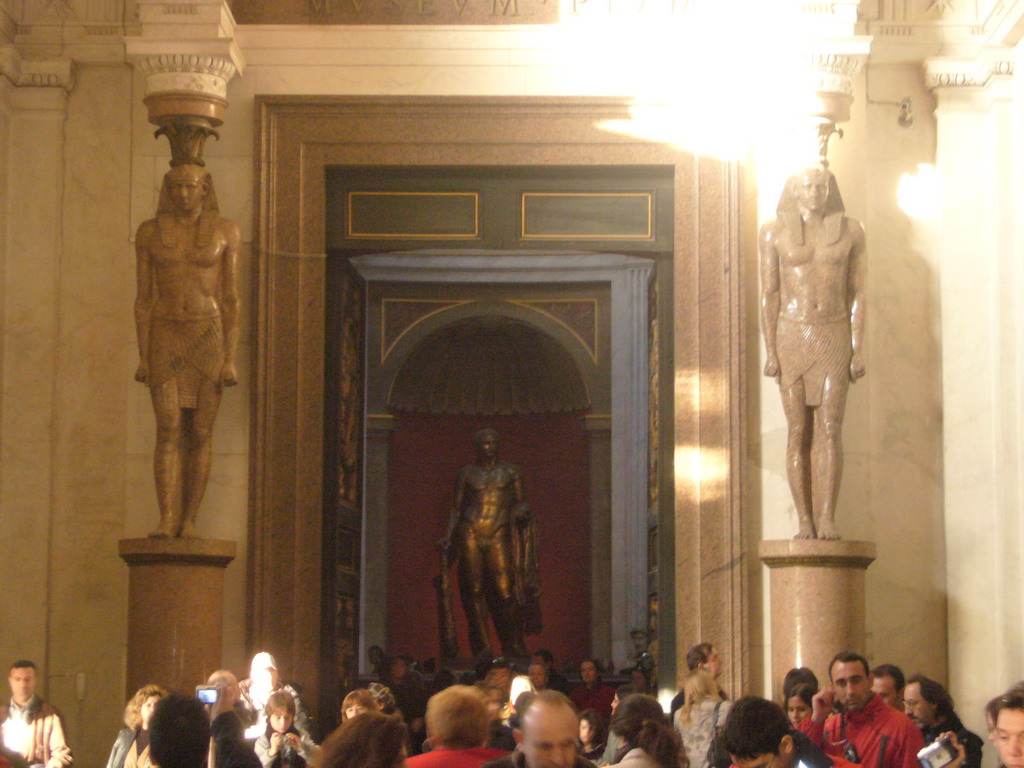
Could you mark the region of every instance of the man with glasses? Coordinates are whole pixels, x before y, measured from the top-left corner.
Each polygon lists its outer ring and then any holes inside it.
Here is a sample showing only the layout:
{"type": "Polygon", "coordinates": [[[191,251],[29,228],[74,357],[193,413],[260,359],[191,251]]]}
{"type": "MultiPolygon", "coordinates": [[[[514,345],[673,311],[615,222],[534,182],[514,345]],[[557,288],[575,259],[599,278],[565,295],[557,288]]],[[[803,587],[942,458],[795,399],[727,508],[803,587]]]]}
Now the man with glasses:
{"type": "Polygon", "coordinates": [[[921,731],[906,715],[885,704],[879,695],[872,690],[873,679],[867,659],[853,652],[842,652],[834,657],[829,667],[831,685],[824,687],[813,699],[812,717],[801,725],[801,730],[830,756],[837,757],[871,768],[919,768],[917,754],[924,746],[921,731]],[[830,714],[834,703],[839,710],[839,714],[830,714]]]}

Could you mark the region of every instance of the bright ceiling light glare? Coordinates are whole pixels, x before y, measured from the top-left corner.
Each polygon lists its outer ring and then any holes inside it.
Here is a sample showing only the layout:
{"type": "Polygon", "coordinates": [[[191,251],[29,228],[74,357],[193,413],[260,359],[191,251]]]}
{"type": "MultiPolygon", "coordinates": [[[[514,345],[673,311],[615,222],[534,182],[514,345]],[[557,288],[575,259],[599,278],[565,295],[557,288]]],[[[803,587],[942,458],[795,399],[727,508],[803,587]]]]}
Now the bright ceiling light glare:
{"type": "Polygon", "coordinates": [[[618,60],[631,62],[644,73],[634,84],[634,103],[629,119],[604,121],[601,129],[671,145],[690,153],[732,161],[744,159],[752,142],[788,120],[805,95],[808,80],[803,61],[804,40],[798,16],[798,4],[760,0],[717,0],[713,2],[687,3],[685,11],[669,19],[638,16],[631,25],[644,27],[644,34],[619,35],[615,46],[622,52],[624,41],[628,51],[618,60]],[[738,18],[745,19],[742,25],[735,24],[738,18]]]}
{"type": "Polygon", "coordinates": [[[929,164],[918,164],[916,174],[906,172],[902,174],[897,187],[897,203],[900,209],[909,216],[916,219],[929,220],[937,217],[939,202],[939,185],[940,181],[933,165],[929,164]]]}

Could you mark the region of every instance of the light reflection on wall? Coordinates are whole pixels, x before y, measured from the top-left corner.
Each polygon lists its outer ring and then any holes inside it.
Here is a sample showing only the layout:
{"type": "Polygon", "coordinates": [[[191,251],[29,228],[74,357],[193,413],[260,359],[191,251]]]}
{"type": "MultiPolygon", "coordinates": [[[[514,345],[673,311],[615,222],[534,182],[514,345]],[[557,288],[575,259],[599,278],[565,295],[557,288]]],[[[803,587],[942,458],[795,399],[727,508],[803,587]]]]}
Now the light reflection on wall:
{"type": "Polygon", "coordinates": [[[900,209],[909,216],[916,219],[935,219],[938,213],[940,186],[940,180],[933,164],[917,164],[917,174],[903,173],[897,186],[897,203],[900,209]]]}
{"type": "MultiPolygon", "coordinates": [[[[695,442],[676,445],[674,456],[674,476],[677,493],[694,503],[721,499],[725,493],[729,465],[727,449],[721,448],[699,447],[695,442]]],[[[681,369],[676,374],[674,391],[677,408],[689,413],[710,416],[709,409],[719,409],[719,415],[727,408],[726,383],[719,377],[706,375],[702,378],[695,369],[681,369]]]]}

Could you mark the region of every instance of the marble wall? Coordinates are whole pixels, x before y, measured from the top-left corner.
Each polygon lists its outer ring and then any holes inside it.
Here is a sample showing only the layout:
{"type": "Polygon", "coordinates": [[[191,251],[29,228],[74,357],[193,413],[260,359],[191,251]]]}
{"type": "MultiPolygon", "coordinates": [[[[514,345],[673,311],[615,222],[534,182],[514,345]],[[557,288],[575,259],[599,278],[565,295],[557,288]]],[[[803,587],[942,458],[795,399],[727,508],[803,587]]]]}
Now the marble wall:
{"type": "MultiPolygon", "coordinates": [[[[1019,346],[1022,231],[1012,212],[1024,204],[1024,160],[1007,149],[1024,124],[1021,78],[989,107],[950,101],[940,114],[939,146],[919,62],[875,64],[858,80],[852,119],[831,154],[849,214],[866,223],[869,251],[867,377],[852,389],[846,420],[846,469],[837,518],[845,537],[876,540],[880,557],[868,572],[868,655],[949,680],[972,726],[979,702],[1024,671],[1020,570],[1021,386],[1019,346]],[[936,159],[947,180],[940,223],[899,210],[896,192],[901,177],[936,159]],[[911,94],[917,118],[911,128],[898,127],[893,103],[911,94]],[[979,677],[977,659],[994,659],[979,677]]],[[[132,316],[135,227],[152,214],[169,153],[146,120],[142,79],[125,64],[79,63],[74,89],[15,87],[0,77],[0,236],[6,244],[0,293],[0,546],[19,587],[0,592],[0,659],[31,656],[46,667],[46,691],[64,710],[82,766],[100,764],[116,731],[122,705],[127,571],[115,554],[117,538],[143,535],[157,522],[151,463],[154,428],[147,390],[131,381],[137,359],[132,316]]],[[[671,48],[591,48],[553,29],[242,29],[237,33],[248,67],[229,86],[227,122],[205,151],[223,213],[242,227],[243,336],[239,351],[240,385],[225,395],[214,439],[213,475],[198,525],[203,536],[236,540],[241,554],[226,573],[224,663],[242,672],[247,663],[245,623],[245,573],[252,349],[254,97],[259,94],[623,95],[652,98],[652,67],[669,67],[671,48]]],[[[783,173],[754,135],[746,149],[743,224],[748,372],[747,538],[790,537],[797,527],[783,468],[785,425],[775,383],[760,376],[764,352],[758,328],[755,228],[774,213],[783,173]]],[[[755,593],[752,621],[770,610],[766,593],[755,593]]],[[[680,136],[701,133],[681,114],[680,136]]],[[[663,131],[638,119],[631,131],[663,131]]],[[[761,586],[759,566],[751,564],[752,586],[761,586]]]]}

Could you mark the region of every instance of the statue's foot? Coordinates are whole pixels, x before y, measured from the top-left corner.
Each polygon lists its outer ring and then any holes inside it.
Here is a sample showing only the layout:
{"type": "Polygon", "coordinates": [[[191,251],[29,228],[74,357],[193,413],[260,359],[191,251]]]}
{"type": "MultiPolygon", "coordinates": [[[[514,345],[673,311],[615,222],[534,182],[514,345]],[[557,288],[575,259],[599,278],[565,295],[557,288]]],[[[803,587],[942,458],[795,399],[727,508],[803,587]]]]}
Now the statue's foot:
{"type": "Polygon", "coordinates": [[[823,521],[819,527],[817,538],[825,540],[838,540],[841,538],[831,521],[823,521]]]}
{"type": "Polygon", "coordinates": [[[169,524],[161,523],[158,528],[148,534],[149,537],[154,538],[170,538],[174,537],[174,533],[169,524]]]}
{"type": "Polygon", "coordinates": [[[187,521],[183,523],[179,533],[179,536],[183,538],[199,538],[194,522],[190,521],[187,521]]]}
{"type": "Polygon", "coordinates": [[[813,522],[809,521],[801,521],[798,533],[796,534],[795,539],[800,540],[813,539],[818,538],[813,522]]]}

